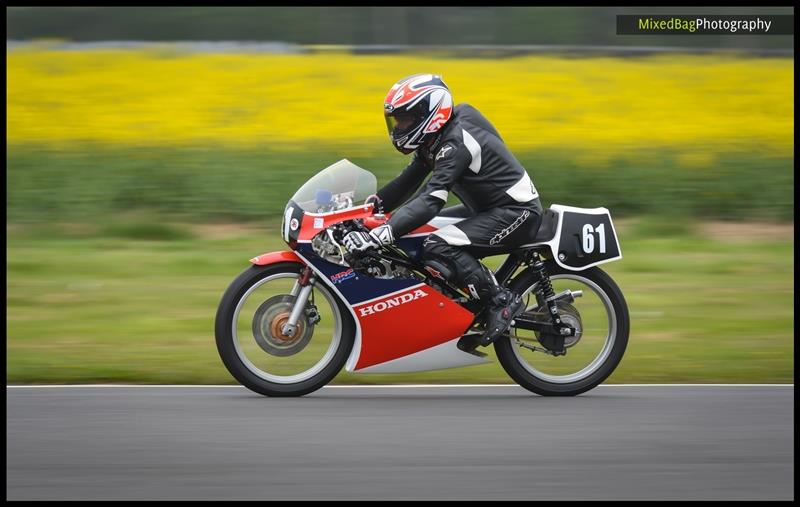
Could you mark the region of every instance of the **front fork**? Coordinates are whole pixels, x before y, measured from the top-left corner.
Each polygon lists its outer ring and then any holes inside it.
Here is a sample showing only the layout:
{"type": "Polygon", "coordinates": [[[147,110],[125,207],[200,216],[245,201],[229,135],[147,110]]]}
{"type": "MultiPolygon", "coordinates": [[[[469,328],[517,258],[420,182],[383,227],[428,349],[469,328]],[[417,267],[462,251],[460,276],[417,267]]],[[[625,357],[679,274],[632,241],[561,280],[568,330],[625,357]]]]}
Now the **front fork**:
{"type": "Polygon", "coordinates": [[[281,333],[285,336],[293,336],[297,328],[297,323],[306,307],[306,304],[311,293],[316,279],[312,276],[313,272],[310,267],[306,266],[298,279],[294,285],[290,294],[291,296],[295,297],[295,303],[288,320],[281,329],[281,333]]]}

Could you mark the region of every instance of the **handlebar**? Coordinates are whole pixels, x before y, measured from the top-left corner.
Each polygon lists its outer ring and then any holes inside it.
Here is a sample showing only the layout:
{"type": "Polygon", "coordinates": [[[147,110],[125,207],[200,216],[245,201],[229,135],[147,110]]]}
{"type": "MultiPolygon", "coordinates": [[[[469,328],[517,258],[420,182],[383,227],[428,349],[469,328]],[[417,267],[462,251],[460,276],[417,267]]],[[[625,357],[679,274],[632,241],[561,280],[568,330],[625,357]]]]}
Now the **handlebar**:
{"type": "Polygon", "coordinates": [[[363,222],[366,227],[371,230],[381,225],[385,224],[388,220],[388,216],[382,213],[376,213],[371,216],[364,218],[363,222]]]}

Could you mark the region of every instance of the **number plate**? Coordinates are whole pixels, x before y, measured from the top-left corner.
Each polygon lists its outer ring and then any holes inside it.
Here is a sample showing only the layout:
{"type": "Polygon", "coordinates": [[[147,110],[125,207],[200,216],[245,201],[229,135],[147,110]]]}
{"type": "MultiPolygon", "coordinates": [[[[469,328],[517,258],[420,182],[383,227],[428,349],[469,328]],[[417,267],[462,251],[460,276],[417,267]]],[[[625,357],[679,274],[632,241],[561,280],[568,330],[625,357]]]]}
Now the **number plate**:
{"type": "Polygon", "coordinates": [[[606,208],[585,209],[558,205],[554,205],[550,208],[559,213],[559,221],[556,235],[551,242],[551,248],[557,263],[566,269],[579,270],[622,258],[621,251],[609,212],[606,208]]]}

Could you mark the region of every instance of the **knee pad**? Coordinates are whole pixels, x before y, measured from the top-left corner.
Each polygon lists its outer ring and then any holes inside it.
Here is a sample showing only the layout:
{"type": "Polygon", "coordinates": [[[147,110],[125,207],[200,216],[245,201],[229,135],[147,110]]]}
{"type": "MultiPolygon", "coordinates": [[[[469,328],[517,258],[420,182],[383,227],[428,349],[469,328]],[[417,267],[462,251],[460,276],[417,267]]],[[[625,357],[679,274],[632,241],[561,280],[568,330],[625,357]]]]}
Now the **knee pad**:
{"type": "Polygon", "coordinates": [[[453,281],[458,269],[451,262],[453,252],[452,246],[432,234],[425,241],[423,245],[423,263],[426,268],[433,276],[437,276],[449,281],[453,281]]]}
{"type": "MultiPolygon", "coordinates": [[[[473,286],[472,290],[476,290],[475,295],[491,291],[493,277],[489,270],[463,249],[450,244],[434,235],[430,235],[423,245],[423,255],[426,266],[435,263],[445,268],[449,274],[445,278],[463,287],[473,286]]],[[[445,275],[445,271],[436,266],[432,267],[445,275]]]]}
{"type": "Polygon", "coordinates": [[[424,262],[424,266],[427,271],[432,275],[439,278],[449,281],[453,279],[453,273],[452,269],[443,262],[435,259],[426,259],[424,262]]]}

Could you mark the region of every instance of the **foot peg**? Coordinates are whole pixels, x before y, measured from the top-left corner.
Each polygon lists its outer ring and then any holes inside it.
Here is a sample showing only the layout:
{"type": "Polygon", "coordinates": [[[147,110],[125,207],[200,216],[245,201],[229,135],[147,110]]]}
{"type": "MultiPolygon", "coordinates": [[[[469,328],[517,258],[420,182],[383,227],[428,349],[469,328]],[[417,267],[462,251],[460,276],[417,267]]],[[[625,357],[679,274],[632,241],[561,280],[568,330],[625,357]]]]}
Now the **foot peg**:
{"type": "Polygon", "coordinates": [[[480,340],[481,334],[474,333],[462,336],[457,343],[457,348],[463,351],[481,357],[485,357],[487,354],[477,351],[476,349],[480,344],[480,340]]]}

